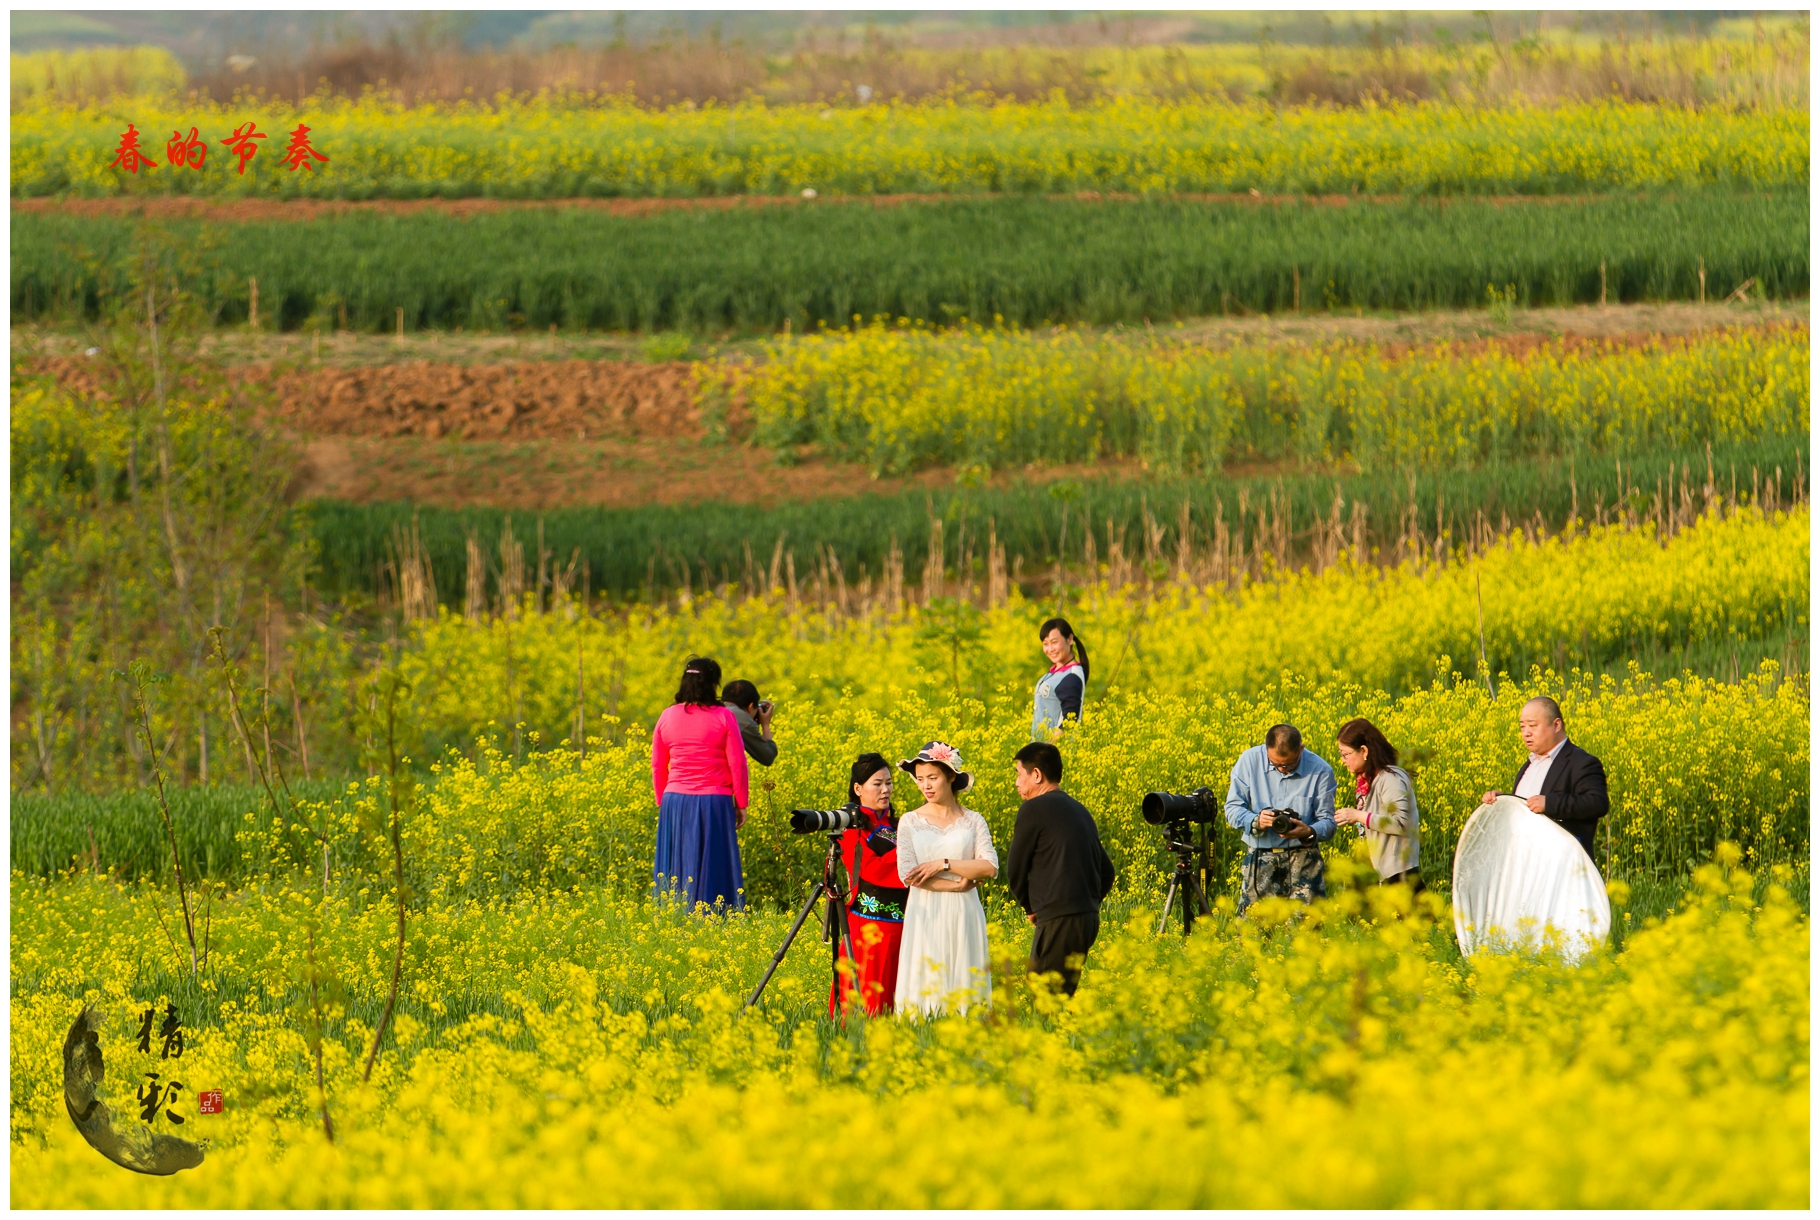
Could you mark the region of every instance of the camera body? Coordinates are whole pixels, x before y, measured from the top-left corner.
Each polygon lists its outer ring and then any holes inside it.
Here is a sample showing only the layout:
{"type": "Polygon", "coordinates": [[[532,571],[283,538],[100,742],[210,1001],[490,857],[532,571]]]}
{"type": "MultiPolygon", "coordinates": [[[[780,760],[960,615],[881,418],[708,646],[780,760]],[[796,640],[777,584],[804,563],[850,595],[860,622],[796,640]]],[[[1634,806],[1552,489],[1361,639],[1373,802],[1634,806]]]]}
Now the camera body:
{"type": "Polygon", "coordinates": [[[1302,820],[1299,815],[1289,810],[1277,809],[1264,809],[1259,814],[1267,813],[1273,815],[1273,826],[1266,828],[1260,828],[1261,833],[1273,833],[1286,836],[1286,826],[1290,821],[1298,822],[1302,820]]]}
{"type": "Polygon", "coordinates": [[[1179,822],[1208,823],[1215,821],[1220,812],[1220,806],[1212,790],[1203,786],[1186,795],[1157,791],[1146,794],[1141,807],[1144,820],[1155,827],[1179,822]]]}
{"type": "Polygon", "coordinates": [[[790,822],[792,831],[797,834],[838,833],[847,829],[865,826],[864,811],[855,803],[836,810],[795,809],[791,811],[790,822]]]}

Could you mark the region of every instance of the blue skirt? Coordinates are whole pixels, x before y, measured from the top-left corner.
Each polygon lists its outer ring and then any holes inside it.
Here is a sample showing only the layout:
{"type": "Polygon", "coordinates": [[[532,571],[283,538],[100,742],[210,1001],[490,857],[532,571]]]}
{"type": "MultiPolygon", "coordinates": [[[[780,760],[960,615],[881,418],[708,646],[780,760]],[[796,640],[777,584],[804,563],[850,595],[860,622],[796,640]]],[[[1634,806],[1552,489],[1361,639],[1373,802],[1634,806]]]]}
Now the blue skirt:
{"type": "Polygon", "coordinates": [[[685,899],[691,909],[699,902],[743,910],[743,874],[735,824],[736,806],[731,795],[666,793],[660,807],[653,883],[658,894],[673,893],[685,899]]]}

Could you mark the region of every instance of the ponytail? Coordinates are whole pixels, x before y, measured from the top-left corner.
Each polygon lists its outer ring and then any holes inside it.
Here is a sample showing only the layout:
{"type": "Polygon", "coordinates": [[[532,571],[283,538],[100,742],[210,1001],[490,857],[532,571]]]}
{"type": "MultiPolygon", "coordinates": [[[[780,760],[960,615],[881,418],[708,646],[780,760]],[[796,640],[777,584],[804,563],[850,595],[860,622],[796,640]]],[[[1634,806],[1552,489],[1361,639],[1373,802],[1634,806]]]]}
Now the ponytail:
{"type": "Polygon", "coordinates": [[[686,663],[675,698],[677,704],[711,707],[719,707],[720,701],[718,693],[722,669],[714,659],[692,655],[686,663]]]}

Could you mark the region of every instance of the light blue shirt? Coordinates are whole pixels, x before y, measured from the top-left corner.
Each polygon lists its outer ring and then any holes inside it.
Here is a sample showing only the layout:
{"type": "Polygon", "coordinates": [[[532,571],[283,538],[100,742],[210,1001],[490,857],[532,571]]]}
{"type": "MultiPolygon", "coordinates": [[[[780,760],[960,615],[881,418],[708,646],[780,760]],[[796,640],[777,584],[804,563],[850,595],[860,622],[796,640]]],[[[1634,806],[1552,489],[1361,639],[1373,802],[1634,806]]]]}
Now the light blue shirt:
{"type": "Polygon", "coordinates": [[[1313,830],[1316,842],[1328,841],[1334,834],[1335,780],[1331,765],[1310,750],[1303,749],[1295,771],[1286,775],[1270,765],[1264,745],[1245,750],[1234,766],[1225,803],[1226,818],[1250,849],[1268,849],[1288,846],[1296,842],[1271,830],[1255,831],[1255,820],[1266,808],[1292,812],[1313,830]]]}

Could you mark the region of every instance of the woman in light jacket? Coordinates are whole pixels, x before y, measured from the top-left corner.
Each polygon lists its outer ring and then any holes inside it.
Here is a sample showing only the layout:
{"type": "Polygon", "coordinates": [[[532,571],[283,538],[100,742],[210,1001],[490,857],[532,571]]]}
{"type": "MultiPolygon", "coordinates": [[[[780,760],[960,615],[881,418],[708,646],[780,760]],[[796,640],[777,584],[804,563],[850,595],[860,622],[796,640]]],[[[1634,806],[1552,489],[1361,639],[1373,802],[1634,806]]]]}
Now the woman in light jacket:
{"type": "Polygon", "coordinates": [[[1335,809],[1335,823],[1358,825],[1369,846],[1372,861],[1383,884],[1408,883],[1416,893],[1425,889],[1419,873],[1420,842],[1419,819],[1412,779],[1397,763],[1398,753],[1373,723],[1360,717],[1343,724],[1337,735],[1339,760],[1353,776],[1358,807],[1335,809]]]}
{"type": "Polygon", "coordinates": [[[1035,689],[1031,735],[1037,741],[1051,740],[1067,719],[1080,720],[1090,666],[1086,648],[1065,618],[1050,618],[1039,627],[1039,640],[1051,666],[1039,680],[1035,689]]]}

